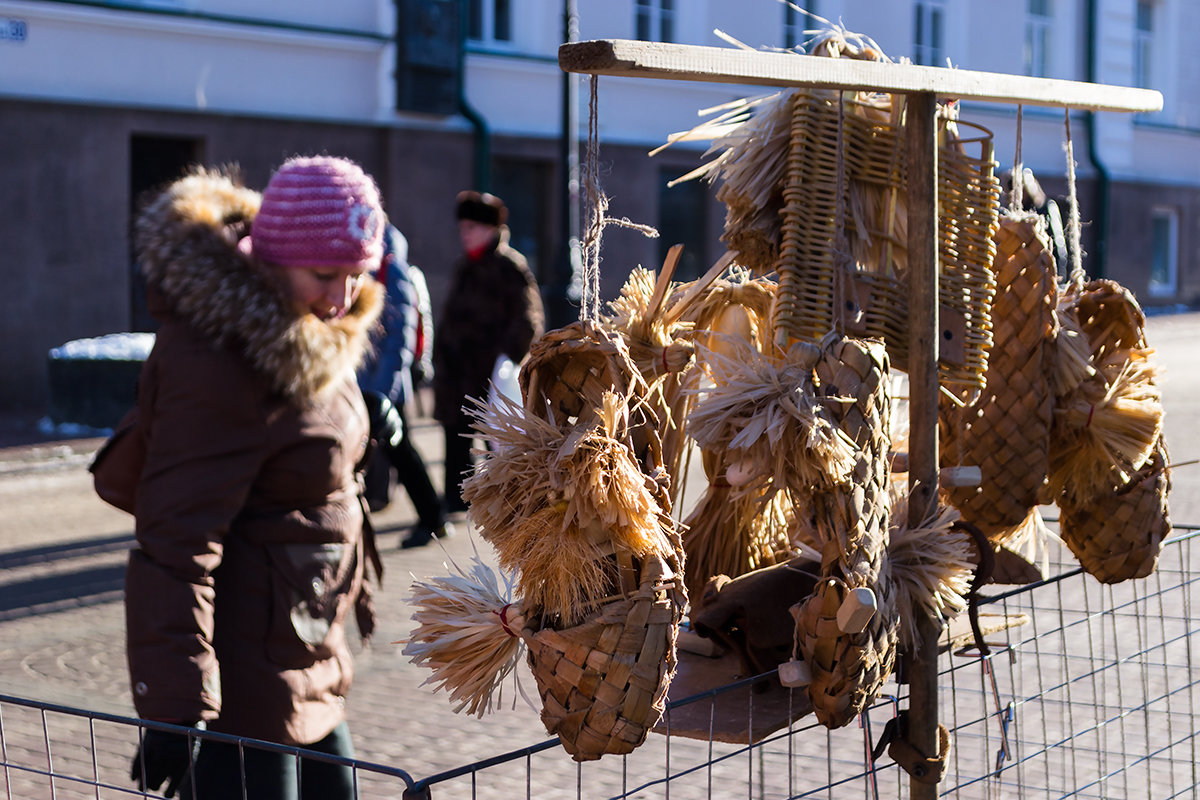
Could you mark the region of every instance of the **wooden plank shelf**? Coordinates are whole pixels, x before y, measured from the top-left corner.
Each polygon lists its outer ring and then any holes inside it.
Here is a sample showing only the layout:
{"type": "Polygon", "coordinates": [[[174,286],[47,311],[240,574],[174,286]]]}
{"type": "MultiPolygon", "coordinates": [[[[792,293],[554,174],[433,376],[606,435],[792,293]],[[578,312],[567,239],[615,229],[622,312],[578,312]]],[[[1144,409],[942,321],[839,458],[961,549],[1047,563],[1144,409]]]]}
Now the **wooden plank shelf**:
{"type": "Polygon", "coordinates": [[[1101,111],[1148,112],[1162,110],[1162,94],[1153,90],[1065,80],[916,65],[809,56],[783,52],[770,52],[630,40],[611,39],[562,44],[559,50],[559,64],[563,71],[588,74],[786,87],[836,88],[897,93],[932,92],[940,99],[1076,108],[1101,111]]]}

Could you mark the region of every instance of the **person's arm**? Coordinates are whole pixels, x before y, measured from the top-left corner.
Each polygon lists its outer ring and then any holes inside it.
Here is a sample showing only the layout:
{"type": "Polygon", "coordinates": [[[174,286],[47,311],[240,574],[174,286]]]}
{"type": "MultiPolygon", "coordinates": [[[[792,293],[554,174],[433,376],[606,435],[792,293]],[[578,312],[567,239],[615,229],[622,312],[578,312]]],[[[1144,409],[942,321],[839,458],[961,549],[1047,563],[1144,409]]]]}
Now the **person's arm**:
{"type": "Polygon", "coordinates": [[[187,341],[154,361],[148,413],[148,452],[135,507],[137,548],[131,552],[126,578],[127,653],[135,708],[143,718],[187,724],[215,718],[220,712],[220,670],[212,644],[215,599],[213,572],[221,562],[224,536],[243,507],[265,457],[265,430],[261,390],[246,366],[204,344],[187,341]]]}
{"type": "Polygon", "coordinates": [[[418,328],[417,335],[421,344],[414,353],[413,378],[416,385],[422,384],[432,380],[434,372],[432,356],[434,339],[434,331],[431,299],[424,273],[417,265],[409,265],[409,275],[413,286],[418,314],[417,324],[418,328]]]}

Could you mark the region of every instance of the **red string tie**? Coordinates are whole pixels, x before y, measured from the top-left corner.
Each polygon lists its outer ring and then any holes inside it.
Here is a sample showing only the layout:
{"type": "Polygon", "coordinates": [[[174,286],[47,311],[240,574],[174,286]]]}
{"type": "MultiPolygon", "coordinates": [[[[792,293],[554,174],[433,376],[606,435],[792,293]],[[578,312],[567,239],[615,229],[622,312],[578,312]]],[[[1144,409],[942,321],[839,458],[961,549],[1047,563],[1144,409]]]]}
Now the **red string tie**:
{"type": "Polygon", "coordinates": [[[515,638],[519,638],[519,634],[515,633],[508,625],[507,612],[511,605],[512,604],[506,604],[498,613],[501,626],[507,634],[515,638]]]}

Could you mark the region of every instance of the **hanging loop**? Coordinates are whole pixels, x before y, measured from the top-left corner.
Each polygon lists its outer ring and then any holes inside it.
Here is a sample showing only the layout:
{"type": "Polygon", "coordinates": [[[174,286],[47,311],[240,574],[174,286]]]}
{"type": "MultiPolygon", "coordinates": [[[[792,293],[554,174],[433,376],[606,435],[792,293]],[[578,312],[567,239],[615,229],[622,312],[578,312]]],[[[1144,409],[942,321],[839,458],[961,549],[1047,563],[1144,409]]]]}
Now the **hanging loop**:
{"type": "Polygon", "coordinates": [[[1077,190],[1074,153],[1070,122],[1070,108],[1064,110],[1069,209],[1069,220],[1068,227],[1071,268],[1069,279],[1071,286],[1077,293],[1083,290],[1086,278],[1082,265],[1081,226],[1077,190]]]}

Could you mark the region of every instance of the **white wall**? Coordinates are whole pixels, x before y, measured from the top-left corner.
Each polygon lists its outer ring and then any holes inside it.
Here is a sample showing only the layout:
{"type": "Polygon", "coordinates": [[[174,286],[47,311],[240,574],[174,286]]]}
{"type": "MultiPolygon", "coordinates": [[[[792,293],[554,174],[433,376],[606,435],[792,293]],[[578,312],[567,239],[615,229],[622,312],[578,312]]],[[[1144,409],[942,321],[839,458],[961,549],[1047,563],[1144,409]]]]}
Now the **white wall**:
{"type": "MultiPolygon", "coordinates": [[[[395,10],[392,0],[151,0],[146,6],[211,16],[221,15],[364,32],[364,36],[318,33],[62,3],[0,0],[0,18],[23,21],[26,39],[0,38],[0,96],[336,120],[411,123],[392,112],[395,10]]],[[[1196,134],[1169,127],[1200,128],[1200,50],[1192,44],[1200,33],[1200,4],[1192,0],[1162,0],[1157,80],[1165,95],[1166,111],[1140,120],[1124,114],[1099,114],[1098,154],[1116,176],[1176,177],[1190,172],[1171,165],[1195,163],[1196,134]]],[[[497,134],[553,138],[559,131],[562,76],[555,59],[562,32],[563,0],[512,0],[515,40],[509,45],[472,50],[467,59],[466,97],[497,134]]],[[[606,140],[653,146],[699,122],[698,111],[738,97],[762,94],[768,89],[677,81],[607,78],[599,80],[600,130],[606,140]]],[[[1000,72],[1020,72],[1025,3],[1018,0],[947,0],[946,53],[959,68],[1000,72]]],[[[783,8],[777,0],[679,0],[675,27],[682,43],[727,47],[713,32],[716,27],[755,49],[782,47],[783,8]]],[[[850,30],[870,35],[895,60],[911,56],[913,11],[909,0],[819,0],[819,12],[850,30]]],[[[1099,0],[1099,81],[1125,85],[1132,83],[1132,0],[1099,0]]],[[[1052,76],[1082,81],[1086,52],[1082,39],[1086,0],[1057,0],[1052,76]]],[[[581,39],[633,37],[634,0],[578,0],[581,39]]],[[[1062,162],[1062,115],[1029,108],[1022,136],[1026,163],[1052,169],[1062,162]]],[[[963,115],[996,129],[998,158],[1008,163],[1016,133],[1012,108],[967,106],[963,115]]],[[[580,119],[586,124],[589,80],[580,78],[580,119]]]]}
{"type": "MultiPolygon", "coordinates": [[[[392,51],[387,42],[351,36],[317,34],[180,17],[54,3],[0,2],[0,18],[21,19],[27,32],[24,41],[0,40],[0,93],[8,96],[161,108],[361,120],[375,119],[390,106],[390,97],[381,95],[380,70],[392,51]]],[[[350,9],[378,11],[375,0],[345,4],[350,9]]],[[[328,12],[323,20],[310,10],[303,18],[319,25],[332,21],[328,12]]],[[[380,33],[377,19],[367,31],[380,33]]],[[[254,12],[248,7],[238,15],[249,16],[254,12]]],[[[283,6],[259,3],[276,9],[283,6]]]]}

